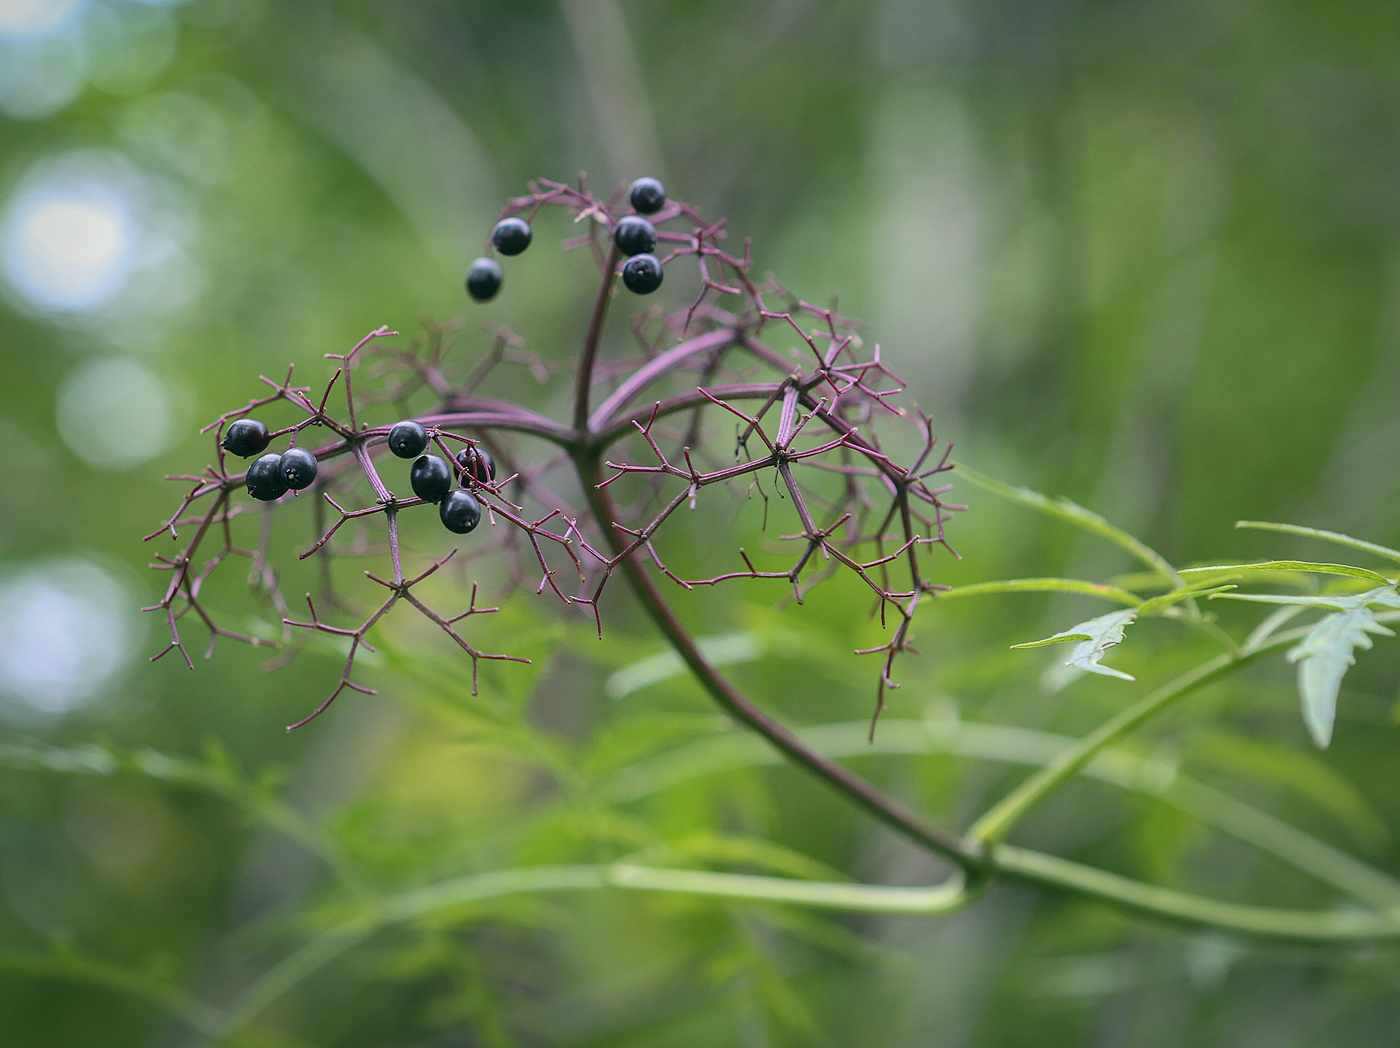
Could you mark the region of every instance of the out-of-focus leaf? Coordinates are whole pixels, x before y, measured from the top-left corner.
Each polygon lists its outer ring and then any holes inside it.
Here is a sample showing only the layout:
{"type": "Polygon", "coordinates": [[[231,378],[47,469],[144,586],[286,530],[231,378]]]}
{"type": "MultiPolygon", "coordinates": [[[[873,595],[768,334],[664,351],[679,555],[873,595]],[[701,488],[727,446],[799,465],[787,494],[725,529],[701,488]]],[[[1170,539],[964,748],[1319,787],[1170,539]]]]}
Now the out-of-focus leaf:
{"type": "Polygon", "coordinates": [[[1317,746],[1324,749],[1329,745],[1335,720],[1337,698],[1344,675],[1355,662],[1355,648],[1369,649],[1373,646],[1370,634],[1393,636],[1393,631],[1378,622],[1370,608],[1371,604],[1400,610],[1400,596],[1393,586],[1387,585],[1355,596],[1335,597],[1240,594],[1220,594],[1225,597],[1256,602],[1324,607],[1335,610],[1315,624],[1302,641],[1287,653],[1287,660],[1298,665],[1298,682],[1304,721],[1317,746]]]}
{"type": "MultiPolygon", "coordinates": [[[[678,654],[668,650],[633,663],[611,674],[605,682],[605,692],[610,698],[619,699],[640,689],[683,675],[687,671],[678,654]]],[[[753,662],[763,657],[769,649],[762,639],[750,630],[723,635],[699,638],[697,643],[701,651],[712,664],[719,666],[753,662]]]]}
{"type": "Polygon", "coordinates": [[[1071,641],[1078,641],[1066,664],[1089,672],[1131,681],[1136,679],[1129,674],[1100,664],[1108,649],[1123,641],[1125,628],[1138,618],[1138,610],[1133,608],[1114,612],[1083,622],[1065,631],[1040,640],[1013,645],[1012,648],[1031,648],[1071,641]]]}

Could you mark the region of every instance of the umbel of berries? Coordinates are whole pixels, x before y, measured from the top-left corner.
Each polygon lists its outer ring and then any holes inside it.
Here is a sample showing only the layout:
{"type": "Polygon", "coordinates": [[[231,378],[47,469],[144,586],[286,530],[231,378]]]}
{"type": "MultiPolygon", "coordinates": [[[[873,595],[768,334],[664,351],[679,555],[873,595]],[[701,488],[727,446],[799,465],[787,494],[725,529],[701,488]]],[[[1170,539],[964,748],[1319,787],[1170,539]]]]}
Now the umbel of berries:
{"type": "Polygon", "coordinates": [[[452,488],[453,474],[445,461],[438,456],[426,454],[419,457],[413,464],[410,471],[410,483],[415,495],[428,502],[436,503],[442,501],[452,488]]]}
{"type": "Polygon", "coordinates": [[[225,431],[222,444],[225,450],[237,456],[245,458],[261,453],[269,444],[270,436],[265,424],[258,420],[246,418],[237,420],[230,424],[225,431]]]}
{"type": "Polygon", "coordinates": [[[475,529],[481,519],[481,506],[477,499],[467,490],[459,488],[442,500],[439,506],[440,520],[447,529],[457,534],[466,534],[475,529]]]}
{"type": "Polygon", "coordinates": [[[245,480],[248,492],[254,498],[261,501],[270,502],[280,498],[289,489],[281,466],[282,456],[275,453],[270,453],[258,457],[248,468],[245,480]]]}
{"type": "Polygon", "coordinates": [[[470,266],[465,281],[466,290],[472,299],[479,302],[485,302],[493,299],[503,284],[503,272],[500,264],[491,258],[482,257],[475,260],[470,266]]]}
{"type": "Polygon", "coordinates": [[[484,448],[471,446],[467,446],[457,453],[456,460],[462,470],[466,475],[475,479],[478,484],[485,484],[495,479],[496,467],[493,457],[484,448]]]}
{"type": "Polygon", "coordinates": [[[396,424],[391,428],[387,438],[387,443],[391,452],[398,457],[406,459],[415,459],[426,450],[428,443],[427,433],[417,421],[405,420],[396,424]]]}
{"type": "Polygon", "coordinates": [[[623,284],[632,292],[641,295],[651,294],[661,286],[664,276],[662,265],[655,255],[648,253],[641,253],[633,256],[627,260],[622,269],[623,284]]]}
{"type": "Polygon", "coordinates": [[[532,239],[532,231],[528,222],[517,217],[511,217],[500,220],[494,228],[492,234],[492,241],[497,251],[506,256],[518,255],[528,248],[532,239]]]}
{"type": "Polygon", "coordinates": [[[636,215],[622,217],[614,232],[614,241],[620,252],[628,256],[654,252],[657,241],[656,229],[649,220],[636,215]]]}
{"type": "Polygon", "coordinates": [[[301,490],[313,484],[318,474],[318,463],[315,455],[303,448],[294,447],[289,449],[280,456],[279,467],[288,488],[292,490],[301,490]]]}

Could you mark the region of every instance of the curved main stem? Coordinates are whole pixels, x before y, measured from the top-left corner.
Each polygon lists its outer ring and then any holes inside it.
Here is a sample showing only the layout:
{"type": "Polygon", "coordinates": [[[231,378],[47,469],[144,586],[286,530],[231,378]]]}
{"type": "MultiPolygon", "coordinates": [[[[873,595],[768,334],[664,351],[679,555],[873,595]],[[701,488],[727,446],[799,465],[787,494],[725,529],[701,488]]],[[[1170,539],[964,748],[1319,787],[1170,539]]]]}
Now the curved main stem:
{"type": "MultiPolygon", "coordinates": [[[[885,824],[927,848],[955,862],[968,873],[979,872],[980,862],[957,837],[930,825],[848,769],[807,746],[796,734],[753,704],[708,661],[634,555],[624,558],[620,565],[632,589],[649,616],[706,691],[728,713],[766,739],[784,755],[841,792],[885,824]]],[[[585,447],[576,451],[573,458],[592,510],[611,548],[619,555],[627,546],[616,525],[616,515],[606,490],[599,488],[600,479],[596,454],[585,447]]]]}

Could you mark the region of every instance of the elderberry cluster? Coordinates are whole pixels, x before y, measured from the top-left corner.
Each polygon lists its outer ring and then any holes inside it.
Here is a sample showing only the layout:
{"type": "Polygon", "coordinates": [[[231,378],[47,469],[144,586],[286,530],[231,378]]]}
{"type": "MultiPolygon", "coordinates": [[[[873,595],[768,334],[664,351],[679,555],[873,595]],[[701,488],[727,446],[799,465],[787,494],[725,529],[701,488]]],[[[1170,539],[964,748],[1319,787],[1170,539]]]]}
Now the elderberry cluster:
{"type": "Polygon", "coordinates": [[[230,424],[224,435],[223,446],[226,451],[243,458],[259,455],[246,472],[246,487],[252,498],[271,503],[290,490],[299,491],[314,483],[320,469],[314,454],[304,448],[292,446],[282,453],[261,454],[270,443],[270,435],[264,423],[256,419],[242,418],[230,424]]]}
{"type": "MultiPolygon", "coordinates": [[[[482,505],[467,487],[453,489],[454,472],[460,474],[462,482],[484,484],[495,479],[496,469],[493,458],[484,448],[470,444],[457,453],[455,472],[440,456],[426,453],[430,437],[422,425],[412,420],[404,420],[392,426],[387,439],[388,448],[396,457],[414,460],[410,469],[410,485],[415,495],[427,502],[438,504],[440,520],[447,529],[458,534],[466,534],[475,529],[481,520],[482,505]]],[[[525,235],[528,243],[528,226],[525,235]]]]}
{"type": "MultiPolygon", "coordinates": [[[[650,295],[661,286],[664,276],[662,264],[656,255],[657,233],[654,223],[644,216],[656,214],[667,202],[666,192],[661,182],[652,177],[642,177],[633,182],[629,190],[629,201],[636,213],[619,219],[613,231],[613,240],[618,252],[626,258],[621,271],[623,283],[633,294],[650,295]]],[[[467,293],[476,301],[485,302],[494,298],[503,284],[504,274],[501,265],[492,257],[480,257],[470,265],[465,282],[467,293]]],[[[512,216],[501,219],[492,230],[491,242],[497,252],[507,257],[521,254],[532,243],[533,231],[527,219],[512,216]]]]}

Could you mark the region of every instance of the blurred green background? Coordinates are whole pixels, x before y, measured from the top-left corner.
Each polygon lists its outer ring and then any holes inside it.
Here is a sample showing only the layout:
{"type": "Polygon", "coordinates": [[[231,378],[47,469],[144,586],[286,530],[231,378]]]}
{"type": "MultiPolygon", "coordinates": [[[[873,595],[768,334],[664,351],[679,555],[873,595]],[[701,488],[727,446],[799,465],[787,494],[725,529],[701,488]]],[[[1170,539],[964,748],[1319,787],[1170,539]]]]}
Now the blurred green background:
{"type": "MultiPolygon", "coordinates": [[[[497,301],[469,312],[459,283],[503,201],[538,175],[610,187],[647,173],[754,241],[755,263],[807,298],[860,317],[963,460],[1003,479],[1072,497],[1135,531],[1177,562],[1292,552],[1288,542],[1233,531],[1237,517],[1293,520],[1394,544],[1400,533],[1400,8],[1385,2],[786,0],[192,1],[0,0],[0,1040],[6,1047],[231,1044],[255,1046],[759,1045],[963,1046],[1396,1045],[1400,968],[1393,950],[1266,947],[1141,923],[1090,904],[1009,886],[951,919],[846,918],[664,897],[565,895],[481,905],[384,930],[238,1013],[261,972],[365,900],[474,870],[641,855],[660,863],[929,884],[942,869],[790,769],[738,769],[627,797],[606,784],[644,757],[730,732],[692,684],[673,676],[609,699],[608,676],[663,649],[616,592],[605,642],[526,592],[473,636],[537,657],[533,669],[491,668],[473,700],[463,666],[415,622],[387,625],[371,697],[348,695],[306,731],[281,730],[323,698],[339,670],[330,646],[266,674],[260,653],[228,644],[195,669],[145,659],[163,644],[161,624],[135,612],[160,594],[140,538],[173,509],[179,488],[159,478],[207,463],[212,444],[195,430],[292,364],[314,385],[335,353],[384,322],[406,334],[468,312],[455,352],[468,363],[489,344],[477,320],[511,324],[541,356],[569,366],[593,290],[585,259],[556,250],[568,223],[547,218],[497,301]]],[[[1310,750],[1287,666],[1268,665],[1191,701],[1141,741],[1148,752],[1398,874],[1394,646],[1381,641],[1348,678],[1333,748],[1310,750]]],[[[1050,652],[1007,652],[1007,645],[1068,627],[1090,603],[1028,596],[961,601],[921,613],[922,658],[907,662],[889,718],[977,721],[1080,734],[1126,702],[1122,684],[1094,680],[1056,691],[1050,652]]],[[[1155,800],[1079,783],[1031,818],[1018,840],[1134,875],[1254,902],[1325,905],[1328,893],[1155,800]]],[[[839,654],[878,632],[850,588],[778,612],[758,585],[677,601],[699,635],[747,637],[735,676],[793,724],[861,722],[871,710],[873,669],[839,654]]],[[[1097,579],[1130,566],[1106,548],[960,486],[946,582],[1061,573],[1097,579]]],[[[857,757],[856,767],[944,824],[961,828],[1024,771],[1011,762],[934,757],[857,757]]],[[[1161,623],[1117,660],[1149,685],[1184,664],[1183,636],[1161,623]]],[[[504,375],[495,389],[558,412],[568,383],[504,375]]],[[[269,618],[234,570],[211,601],[237,621],[269,618]]],[[[691,529],[695,559],[732,563],[734,535],[691,529]]],[[[277,526],[292,595],[306,520],[277,526]]]]}

